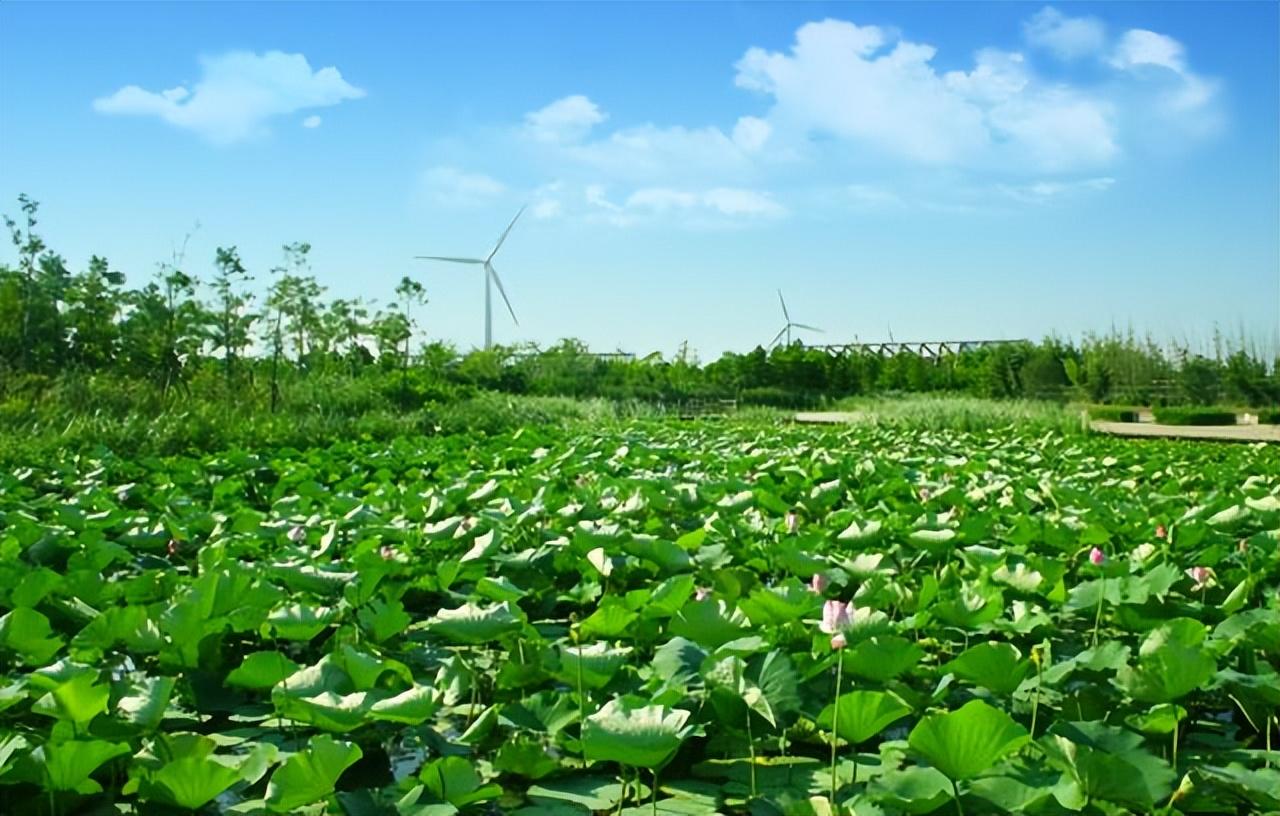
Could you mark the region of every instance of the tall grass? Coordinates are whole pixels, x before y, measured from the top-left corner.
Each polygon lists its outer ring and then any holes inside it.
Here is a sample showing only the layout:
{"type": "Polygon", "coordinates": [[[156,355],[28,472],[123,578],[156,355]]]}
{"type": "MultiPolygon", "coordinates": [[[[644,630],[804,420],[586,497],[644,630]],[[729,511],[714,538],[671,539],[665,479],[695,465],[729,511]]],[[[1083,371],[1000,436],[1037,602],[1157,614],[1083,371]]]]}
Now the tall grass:
{"type": "Polygon", "coordinates": [[[927,430],[981,431],[1010,427],[1040,432],[1050,431],[1068,434],[1080,434],[1085,430],[1078,407],[1053,402],[1030,400],[995,400],[969,396],[916,394],[891,397],[856,397],[837,401],[833,410],[851,413],[853,421],[927,430]]]}

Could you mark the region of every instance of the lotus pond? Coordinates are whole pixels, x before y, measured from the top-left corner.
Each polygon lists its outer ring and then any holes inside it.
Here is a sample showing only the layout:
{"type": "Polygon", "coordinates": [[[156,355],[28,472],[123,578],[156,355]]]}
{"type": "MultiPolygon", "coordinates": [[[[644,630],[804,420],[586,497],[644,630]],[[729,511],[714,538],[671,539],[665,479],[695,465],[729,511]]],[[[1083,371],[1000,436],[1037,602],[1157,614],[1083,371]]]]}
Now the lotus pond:
{"type": "Polygon", "coordinates": [[[1274,448],[1021,435],[650,423],[593,434],[554,428],[470,440],[462,437],[143,461],[71,456],[0,476],[0,813],[281,813],[570,816],[595,812],[641,814],[1280,813],[1280,675],[1280,457],[1274,448]]]}

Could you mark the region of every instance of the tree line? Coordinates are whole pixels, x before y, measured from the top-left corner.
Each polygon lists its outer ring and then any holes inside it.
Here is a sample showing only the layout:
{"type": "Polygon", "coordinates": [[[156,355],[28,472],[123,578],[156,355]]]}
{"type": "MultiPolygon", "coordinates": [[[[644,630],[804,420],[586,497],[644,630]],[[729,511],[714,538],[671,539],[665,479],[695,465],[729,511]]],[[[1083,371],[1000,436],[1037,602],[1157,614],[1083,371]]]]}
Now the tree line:
{"type": "Polygon", "coordinates": [[[404,277],[385,307],[358,299],[330,298],[309,267],[311,246],[303,241],[283,245],[279,262],[264,272],[258,286],[234,246],[215,248],[211,273],[202,280],[190,269],[186,243],[135,287],[103,257],[93,256],[83,270],[74,271],[37,233],[39,204],[20,195],[18,216],[5,218],[17,263],[0,266],[0,400],[37,392],[67,378],[99,378],[131,387],[144,385],[166,399],[213,398],[260,401],[266,410],[278,410],[287,389],[306,379],[326,378],[370,382],[388,399],[406,407],[450,399],[481,389],[512,393],[669,402],[724,398],[783,407],[802,407],[854,395],[891,392],[957,392],[997,398],[1077,399],[1130,404],[1213,403],[1260,406],[1280,403],[1280,366],[1240,340],[1230,344],[1220,337],[1209,355],[1118,332],[1073,341],[1056,338],[973,349],[933,360],[906,353],[888,357],[862,353],[831,354],[798,344],[726,354],[704,365],[686,347],[672,358],[593,354],[581,341],[566,339],[546,349],[530,344],[464,352],[440,341],[414,343],[427,293],[419,282],[404,277]]]}

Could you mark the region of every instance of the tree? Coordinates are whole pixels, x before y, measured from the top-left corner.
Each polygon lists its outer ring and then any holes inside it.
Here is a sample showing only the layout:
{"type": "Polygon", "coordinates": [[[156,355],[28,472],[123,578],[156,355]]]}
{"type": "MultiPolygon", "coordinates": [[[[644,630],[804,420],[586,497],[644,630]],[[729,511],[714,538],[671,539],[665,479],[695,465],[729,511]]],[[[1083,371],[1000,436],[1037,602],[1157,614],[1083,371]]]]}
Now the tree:
{"type": "Polygon", "coordinates": [[[211,336],[213,348],[223,350],[224,370],[227,393],[231,394],[236,359],[249,344],[251,327],[257,316],[246,310],[253,297],[241,289],[251,279],[240,258],[236,249],[234,246],[227,248],[216,248],[215,261],[216,272],[212,284],[217,300],[218,311],[211,336]]]}
{"type": "Polygon", "coordinates": [[[37,259],[46,247],[44,242],[34,231],[39,204],[24,194],[20,194],[18,199],[25,223],[25,228],[19,227],[14,219],[5,214],[4,221],[18,255],[18,271],[20,279],[20,332],[18,340],[18,367],[23,370],[29,370],[32,321],[36,287],[37,259]]]}
{"type": "Polygon", "coordinates": [[[72,277],[67,292],[66,326],[69,334],[69,355],[74,365],[89,370],[101,370],[113,365],[118,354],[121,329],[118,320],[122,301],[120,289],[125,282],[125,277],[121,272],[111,270],[106,259],[96,255],[91,257],[87,271],[72,277]]]}

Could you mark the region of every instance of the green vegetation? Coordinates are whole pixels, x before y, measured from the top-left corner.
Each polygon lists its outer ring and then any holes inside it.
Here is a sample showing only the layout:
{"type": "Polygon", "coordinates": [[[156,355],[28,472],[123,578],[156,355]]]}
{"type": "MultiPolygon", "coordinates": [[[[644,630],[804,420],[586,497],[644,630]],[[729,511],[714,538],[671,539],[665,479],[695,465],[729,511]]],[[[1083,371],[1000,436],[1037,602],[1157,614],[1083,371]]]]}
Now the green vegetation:
{"type": "Polygon", "coordinates": [[[1135,406],[1101,405],[1093,405],[1088,407],[1087,411],[1090,419],[1104,421],[1133,423],[1140,421],[1140,408],[1135,406]]]}
{"type": "Polygon", "coordinates": [[[1275,733],[1280,675],[1280,459],[1259,446],[1208,447],[1041,433],[910,430],[882,423],[836,429],[634,420],[582,432],[545,422],[511,433],[424,436],[390,443],[346,441],[327,447],[263,447],[188,458],[55,454],[0,475],[0,812],[41,816],[118,812],[483,814],[728,813],[1032,814],[1263,813],[1280,809],[1275,733]]]}
{"type": "Polygon", "coordinates": [[[415,343],[430,332],[420,323],[429,294],[418,282],[403,278],[386,306],[341,298],[329,299],[309,268],[310,244],[284,244],[279,264],[268,270],[248,270],[235,247],[216,247],[210,273],[200,280],[184,246],[147,279],[113,269],[106,259],[94,256],[83,271],[72,270],[38,233],[37,203],[21,196],[19,218],[7,220],[17,260],[15,266],[0,266],[0,434],[28,443],[32,436],[124,444],[162,451],[210,449],[238,437],[228,427],[247,428],[247,438],[293,445],[293,438],[335,439],[354,434],[382,438],[417,428],[449,425],[459,409],[446,408],[492,392],[523,396],[608,400],[621,412],[676,410],[693,400],[725,399],[783,409],[827,407],[847,398],[912,393],[1017,400],[1161,405],[1176,404],[1274,406],[1280,402],[1280,371],[1255,348],[1218,339],[1211,357],[1117,333],[1070,342],[1053,338],[973,349],[932,361],[907,353],[886,357],[860,351],[835,355],[798,345],[728,354],[703,365],[687,348],[672,359],[593,354],[580,342],[566,339],[551,347],[501,347],[462,354],[442,342],[415,343]]]}
{"type": "Polygon", "coordinates": [[[1172,425],[1195,425],[1202,426],[1225,425],[1236,425],[1236,412],[1230,409],[1218,408],[1183,407],[1158,407],[1153,410],[1156,423],[1172,425]]]}

